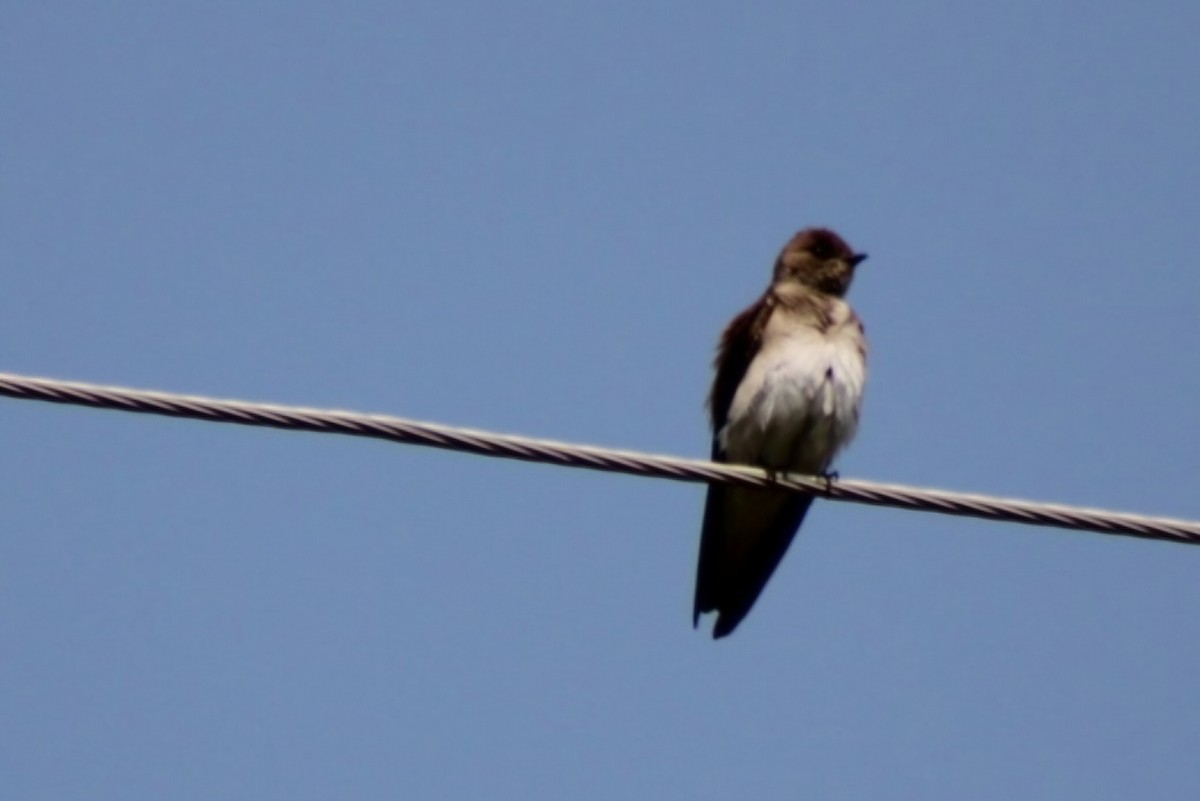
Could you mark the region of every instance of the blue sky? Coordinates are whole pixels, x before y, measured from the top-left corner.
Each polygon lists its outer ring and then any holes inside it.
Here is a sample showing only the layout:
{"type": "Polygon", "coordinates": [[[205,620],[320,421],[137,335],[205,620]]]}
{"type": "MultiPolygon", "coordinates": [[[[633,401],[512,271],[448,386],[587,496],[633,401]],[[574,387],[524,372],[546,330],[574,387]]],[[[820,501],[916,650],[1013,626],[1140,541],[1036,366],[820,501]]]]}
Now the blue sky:
{"type": "MultiPolygon", "coordinates": [[[[776,250],[800,226],[828,224],[869,254],[851,295],[872,339],[871,376],[860,436],[838,465],[849,476],[1200,519],[1200,313],[1199,7],[1191,3],[505,3],[18,4],[0,10],[0,370],[218,396],[362,410],[645,451],[706,456],[703,404],[718,330],[764,288],[776,250]]],[[[703,488],[347,439],[0,400],[0,719],[0,773],[11,799],[642,798],[1192,799],[1200,782],[1196,673],[1200,658],[1200,549],[840,504],[819,503],[757,607],[733,638],[715,643],[689,623],[703,488]]]]}

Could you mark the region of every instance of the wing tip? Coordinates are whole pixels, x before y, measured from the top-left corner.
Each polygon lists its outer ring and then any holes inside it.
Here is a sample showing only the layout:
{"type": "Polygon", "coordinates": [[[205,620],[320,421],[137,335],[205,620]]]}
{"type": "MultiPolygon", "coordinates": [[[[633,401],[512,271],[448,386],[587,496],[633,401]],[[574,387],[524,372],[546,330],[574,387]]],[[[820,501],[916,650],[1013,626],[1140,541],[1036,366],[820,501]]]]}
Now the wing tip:
{"type": "Polygon", "coordinates": [[[712,630],[712,639],[718,640],[728,636],[735,630],[742,620],[742,616],[734,617],[724,612],[720,612],[712,630]]]}
{"type": "Polygon", "coordinates": [[[697,607],[693,615],[693,629],[698,628],[701,615],[710,612],[717,612],[717,617],[711,635],[713,640],[718,640],[728,636],[736,629],[745,616],[744,614],[735,616],[729,612],[715,608],[702,609],[697,607]]]}

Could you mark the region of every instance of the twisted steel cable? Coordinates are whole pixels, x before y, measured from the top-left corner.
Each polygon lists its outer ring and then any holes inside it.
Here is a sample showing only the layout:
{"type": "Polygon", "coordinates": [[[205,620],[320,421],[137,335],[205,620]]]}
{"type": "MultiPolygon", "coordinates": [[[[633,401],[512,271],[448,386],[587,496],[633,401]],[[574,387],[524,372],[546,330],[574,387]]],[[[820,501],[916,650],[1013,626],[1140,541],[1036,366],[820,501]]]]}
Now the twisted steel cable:
{"type": "Polygon", "coordinates": [[[1182,520],[856,480],[790,474],[773,478],[758,468],[564,443],[408,420],[390,416],[218,399],[0,373],[0,395],[14,398],[238,424],[369,437],[503,458],[700,483],[720,482],[746,486],[788,488],[835,500],[906,509],[1200,545],[1200,521],[1182,520]]]}

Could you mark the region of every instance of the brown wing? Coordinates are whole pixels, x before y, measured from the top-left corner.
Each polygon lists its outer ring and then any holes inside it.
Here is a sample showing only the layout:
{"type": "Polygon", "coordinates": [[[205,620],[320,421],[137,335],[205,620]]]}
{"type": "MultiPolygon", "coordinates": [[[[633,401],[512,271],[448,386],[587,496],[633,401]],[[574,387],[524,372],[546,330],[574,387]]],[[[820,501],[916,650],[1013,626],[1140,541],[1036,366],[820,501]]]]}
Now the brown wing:
{"type": "Polygon", "coordinates": [[[749,367],[760,348],[764,327],[777,302],[769,292],[734,318],[722,334],[714,363],[715,375],[708,401],[713,437],[713,449],[712,458],[717,461],[724,461],[724,455],[718,451],[717,435],[726,422],[729,409],[737,390],[749,367]]]}
{"type": "MultiPolygon", "coordinates": [[[[694,626],[702,613],[718,610],[721,614],[713,636],[724,636],[746,614],[781,558],[807,507],[805,496],[759,490],[748,490],[713,484],[708,489],[699,554],[694,605],[694,626]],[[761,536],[764,531],[773,532],[787,526],[789,534],[782,542],[778,536],[761,536]],[[736,531],[730,524],[731,519],[739,520],[736,531]]],[[[708,402],[713,433],[711,459],[720,462],[728,461],[719,437],[738,387],[759,350],[766,322],[776,303],[774,296],[769,293],[734,318],[722,335],[715,364],[715,376],[708,402]]]]}

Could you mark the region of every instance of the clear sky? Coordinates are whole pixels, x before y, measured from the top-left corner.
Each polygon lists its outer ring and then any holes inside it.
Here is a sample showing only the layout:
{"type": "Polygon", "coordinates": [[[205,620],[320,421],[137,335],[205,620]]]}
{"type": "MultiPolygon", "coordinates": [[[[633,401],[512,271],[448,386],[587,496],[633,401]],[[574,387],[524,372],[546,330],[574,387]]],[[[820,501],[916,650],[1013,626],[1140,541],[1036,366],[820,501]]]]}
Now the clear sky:
{"type": "MultiPolygon", "coordinates": [[[[0,370],[209,395],[359,410],[697,458],[709,451],[703,408],[718,331],[764,288],[778,247],[799,227],[828,224],[869,255],[851,295],[872,340],[871,375],[859,438],[838,464],[841,475],[1200,519],[1200,46],[1200,5],[1190,1],[1015,3],[6,3],[0,11],[0,370]]],[[[480,458],[362,440],[243,428],[0,399],[0,771],[6,799],[131,799],[1195,799],[1200,785],[1200,548],[820,502],[757,607],[732,638],[715,643],[689,619],[704,487],[480,458]]]]}

